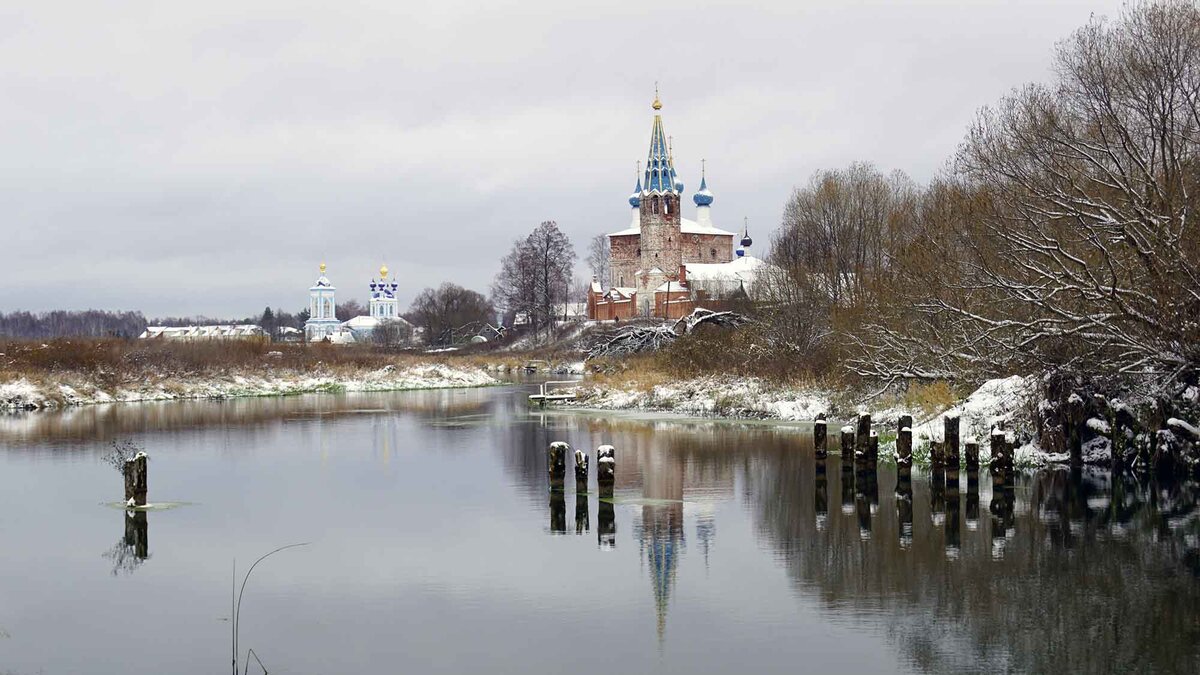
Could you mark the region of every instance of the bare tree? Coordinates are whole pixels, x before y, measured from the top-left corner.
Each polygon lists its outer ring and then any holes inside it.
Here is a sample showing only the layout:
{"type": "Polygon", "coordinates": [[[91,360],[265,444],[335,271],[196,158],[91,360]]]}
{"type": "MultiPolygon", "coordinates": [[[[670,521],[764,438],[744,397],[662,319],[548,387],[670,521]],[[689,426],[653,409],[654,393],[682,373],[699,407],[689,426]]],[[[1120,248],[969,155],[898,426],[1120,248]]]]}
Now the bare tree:
{"type": "Polygon", "coordinates": [[[607,288],[611,285],[610,272],[610,238],[604,234],[593,237],[589,243],[587,262],[595,279],[599,282],[602,288],[607,288]]]}
{"type": "Polygon", "coordinates": [[[509,314],[520,312],[527,314],[534,331],[548,330],[553,324],[555,305],[566,301],[569,296],[575,256],[573,246],[552,220],[541,223],[529,236],[514,243],[513,249],[501,260],[501,269],[492,284],[492,299],[509,314]]]}
{"type": "Polygon", "coordinates": [[[448,282],[436,289],[426,288],[415,298],[406,317],[415,325],[424,327],[428,342],[432,344],[452,343],[463,336],[452,334],[459,328],[476,325],[494,320],[495,314],[494,308],[482,294],[448,282]]]}

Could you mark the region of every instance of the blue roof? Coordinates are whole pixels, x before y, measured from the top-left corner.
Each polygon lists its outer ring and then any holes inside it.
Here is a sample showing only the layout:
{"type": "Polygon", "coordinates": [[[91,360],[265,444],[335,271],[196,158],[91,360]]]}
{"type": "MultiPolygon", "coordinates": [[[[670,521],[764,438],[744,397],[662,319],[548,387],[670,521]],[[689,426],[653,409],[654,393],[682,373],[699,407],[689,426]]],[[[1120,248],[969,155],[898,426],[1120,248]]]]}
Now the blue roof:
{"type": "Polygon", "coordinates": [[[644,191],[648,193],[677,193],[677,178],[660,115],[656,113],[653,124],[650,147],[644,177],[644,191]]]}
{"type": "Polygon", "coordinates": [[[713,201],[713,195],[708,189],[706,183],[706,179],[702,174],[702,179],[699,190],[695,194],[693,198],[694,203],[698,206],[710,206],[713,201]]]}
{"type": "Polygon", "coordinates": [[[634,191],[629,198],[629,203],[632,207],[636,208],[640,206],[640,196],[642,192],[642,185],[640,176],[639,175],[634,191]]]}

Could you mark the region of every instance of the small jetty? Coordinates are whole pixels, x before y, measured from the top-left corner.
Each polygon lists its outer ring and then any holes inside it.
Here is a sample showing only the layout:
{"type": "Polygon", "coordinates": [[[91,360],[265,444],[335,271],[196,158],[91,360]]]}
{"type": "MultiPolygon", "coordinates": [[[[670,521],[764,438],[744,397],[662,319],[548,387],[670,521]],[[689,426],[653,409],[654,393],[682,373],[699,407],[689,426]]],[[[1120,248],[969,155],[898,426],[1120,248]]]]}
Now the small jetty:
{"type": "Polygon", "coordinates": [[[571,390],[559,389],[555,392],[554,387],[561,387],[577,385],[577,381],[574,380],[570,381],[549,381],[541,383],[539,389],[539,393],[534,394],[530,394],[528,398],[531,403],[536,403],[541,407],[545,407],[547,402],[553,402],[572,401],[576,399],[576,395],[573,389],[571,390]]]}

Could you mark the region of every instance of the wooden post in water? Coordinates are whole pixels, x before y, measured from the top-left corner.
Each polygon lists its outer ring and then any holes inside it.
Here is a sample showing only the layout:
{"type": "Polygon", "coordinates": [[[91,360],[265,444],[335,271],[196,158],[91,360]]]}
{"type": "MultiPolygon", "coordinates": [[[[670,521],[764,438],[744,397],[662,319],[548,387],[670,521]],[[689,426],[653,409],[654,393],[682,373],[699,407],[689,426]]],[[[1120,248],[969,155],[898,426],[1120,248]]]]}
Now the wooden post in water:
{"type": "Polygon", "coordinates": [[[865,458],[869,453],[871,430],[872,422],[871,415],[866,413],[861,413],[858,417],[855,435],[855,456],[865,458]]]}
{"type": "Polygon", "coordinates": [[[147,503],[148,481],[148,467],[147,455],[143,452],[138,452],[134,458],[126,461],[123,466],[123,472],[126,506],[144,507],[147,503]]]}
{"type": "Polygon", "coordinates": [[[1065,432],[1069,454],[1069,461],[1071,466],[1076,467],[1082,466],[1082,432],[1085,422],[1084,416],[1085,412],[1083,399],[1076,393],[1072,393],[1068,398],[1066,406],[1066,414],[1064,422],[1065,432]]]}
{"type": "Polygon", "coordinates": [[[608,486],[610,492],[615,480],[615,448],[611,445],[601,445],[597,450],[597,471],[598,483],[602,486],[608,486]]]}
{"type": "Polygon", "coordinates": [[[948,413],[944,418],[944,453],[945,461],[948,467],[957,471],[960,466],[960,419],[957,413],[948,413]]]}
{"type": "Polygon", "coordinates": [[[911,469],[912,459],[912,415],[900,415],[898,419],[897,430],[896,450],[897,454],[897,465],[899,470],[911,469]]]}
{"type": "Polygon", "coordinates": [[[966,441],[964,445],[965,451],[965,467],[968,472],[978,471],[979,467],[979,444],[975,439],[971,438],[966,441]]]}
{"type": "Polygon", "coordinates": [[[588,488],[589,466],[590,460],[589,455],[580,449],[576,449],[574,454],[575,462],[576,494],[586,493],[588,488]]]}
{"type": "Polygon", "coordinates": [[[843,465],[848,461],[852,461],[854,457],[855,435],[854,428],[848,425],[841,428],[840,437],[840,449],[843,465]]]}
{"type": "Polygon", "coordinates": [[[991,462],[991,473],[1006,482],[1010,477],[1013,471],[1013,461],[1012,450],[1007,440],[1006,432],[1001,429],[997,428],[991,432],[990,443],[992,457],[991,462]]]}
{"type": "Polygon", "coordinates": [[[565,479],[565,469],[566,455],[570,448],[569,444],[562,442],[554,442],[550,444],[548,451],[548,472],[550,489],[553,491],[562,491],[565,479]]]}
{"type": "Polygon", "coordinates": [[[827,422],[825,413],[819,413],[814,421],[813,432],[814,449],[815,457],[822,460],[827,457],[827,422]]]}

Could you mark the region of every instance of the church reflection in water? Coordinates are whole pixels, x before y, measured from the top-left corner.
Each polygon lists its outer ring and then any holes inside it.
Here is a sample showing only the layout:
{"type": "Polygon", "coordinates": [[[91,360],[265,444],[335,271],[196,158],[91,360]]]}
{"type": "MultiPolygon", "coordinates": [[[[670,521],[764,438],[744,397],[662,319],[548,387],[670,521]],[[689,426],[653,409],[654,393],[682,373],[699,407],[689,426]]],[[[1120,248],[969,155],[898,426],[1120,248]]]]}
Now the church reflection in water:
{"type": "MultiPolygon", "coordinates": [[[[989,473],[858,466],[835,455],[819,462],[812,454],[810,437],[799,431],[653,423],[626,424],[586,419],[569,429],[582,448],[608,443],[617,446],[617,481],[613,494],[576,496],[576,534],[588,533],[590,504],[596,504],[597,542],[602,549],[617,546],[616,515],[632,514],[631,531],[652,593],[659,639],[665,641],[669,611],[690,553],[705,567],[715,544],[717,503],[738,501],[748,508],[757,538],[794,579],[798,596],[879,625],[921,670],[943,671],[980,666],[1038,671],[1053,670],[1066,652],[1082,670],[1106,670],[1115,663],[1135,670],[1148,651],[1157,665],[1194,663],[1190,645],[1200,643],[1200,630],[1187,607],[1200,601],[1200,488],[1193,483],[1161,483],[1150,479],[1050,468],[995,481],[989,473]],[[1086,638],[1100,613],[1109,624],[1123,627],[1100,644],[1086,638]],[[1080,582],[1093,591],[1076,594],[1080,582]],[[954,639],[932,640],[934,633],[954,639]]],[[[551,500],[551,532],[565,532],[565,502],[551,500]]],[[[559,430],[537,440],[540,453],[559,430]]]]}

